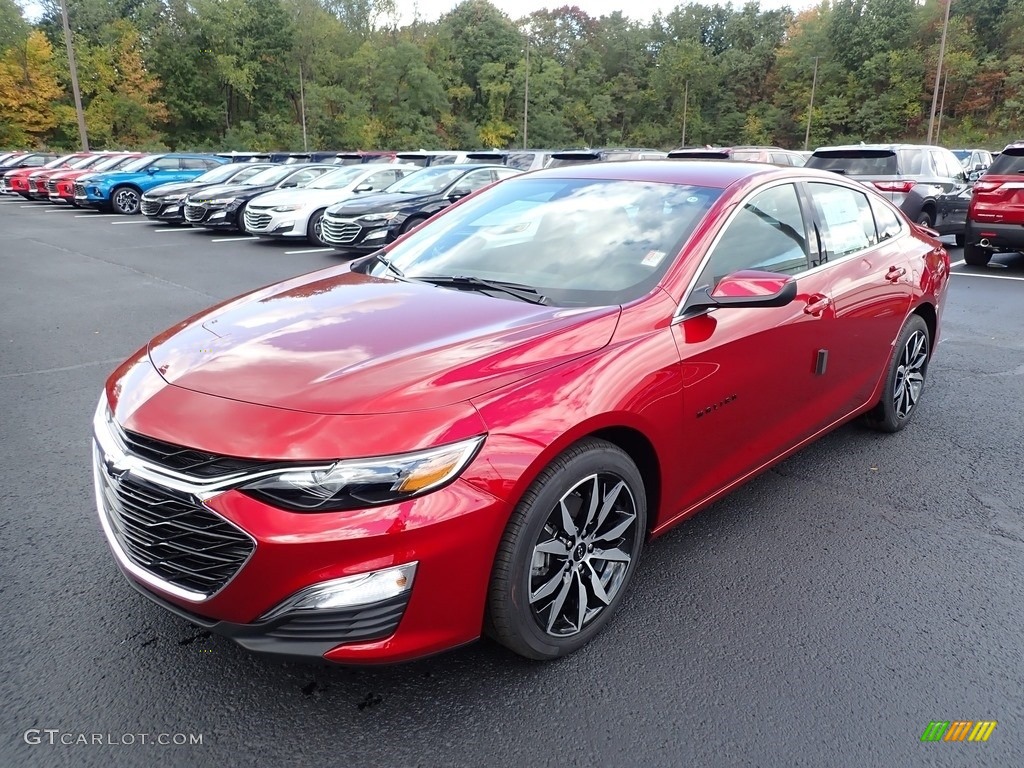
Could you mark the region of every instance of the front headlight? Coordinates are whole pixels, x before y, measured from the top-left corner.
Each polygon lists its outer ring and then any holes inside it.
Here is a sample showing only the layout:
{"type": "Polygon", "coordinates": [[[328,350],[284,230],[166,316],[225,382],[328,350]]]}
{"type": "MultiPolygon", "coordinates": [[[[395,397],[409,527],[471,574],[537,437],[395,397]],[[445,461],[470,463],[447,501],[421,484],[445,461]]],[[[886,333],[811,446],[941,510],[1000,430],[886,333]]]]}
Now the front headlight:
{"type": "Polygon", "coordinates": [[[164,202],[177,202],[182,200],[187,196],[183,193],[181,194],[172,194],[164,197],[164,202]]]}
{"type": "Polygon", "coordinates": [[[365,222],[372,223],[390,221],[399,215],[399,211],[389,211],[391,212],[377,213],[373,213],[360,217],[360,220],[365,222]]]}
{"type": "Polygon", "coordinates": [[[233,197],[226,197],[222,198],[215,198],[204,201],[208,205],[226,205],[234,202],[235,198],[233,197]]]}
{"type": "Polygon", "coordinates": [[[291,212],[295,211],[300,210],[302,206],[298,205],[282,205],[271,208],[271,210],[275,212],[291,212]]]}
{"type": "Polygon", "coordinates": [[[293,468],[255,481],[238,489],[248,495],[272,505],[299,512],[321,512],[363,508],[402,501],[437,489],[454,480],[473,458],[484,441],[484,435],[463,441],[412,453],[366,459],[339,461],[327,467],[293,468]]]}

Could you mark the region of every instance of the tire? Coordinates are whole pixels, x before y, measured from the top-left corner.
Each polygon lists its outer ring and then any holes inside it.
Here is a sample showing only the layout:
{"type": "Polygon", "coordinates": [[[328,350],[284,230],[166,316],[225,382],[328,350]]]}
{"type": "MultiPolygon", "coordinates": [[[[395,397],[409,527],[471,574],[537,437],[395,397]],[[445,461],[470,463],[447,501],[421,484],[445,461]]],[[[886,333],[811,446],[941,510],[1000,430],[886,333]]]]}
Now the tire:
{"type": "Polygon", "coordinates": [[[992,255],[992,251],[980,247],[977,243],[969,242],[965,242],[963,249],[963,257],[966,265],[982,267],[987,266],[991,259],[992,255]]]}
{"type": "Polygon", "coordinates": [[[926,209],[920,212],[916,220],[917,225],[929,228],[934,228],[934,217],[930,210],[926,209]]]}
{"type": "Polygon", "coordinates": [[[112,210],[116,213],[123,215],[135,215],[139,213],[140,209],[140,201],[141,195],[138,190],[133,187],[127,186],[115,187],[111,194],[110,203],[112,210]]]}
{"type": "Polygon", "coordinates": [[[489,588],[485,630],[493,639],[521,656],[536,660],[551,659],[567,655],[586,644],[606,626],[622,601],[638,562],[646,531],[647,512],[643,478],[632,459],[616,445],[590,437],[570,447],[549,464],[527,490],[511,515],[496,555],[489,588]],[[608,510],[598,500],[612,503],[608,510]]]}
{"type": "Polygon", "coordinates": [[[332,247],[322,238],[322,222],[326,209],[321,209],[314,212],[310,217],[307,224],[307,239],[311,244],[322,247],[332,247]]]}
{"type": "Polygon", "coordinates": [[[955,235],[955,243],[957,247],[965,247],[966,238],[965,234],[961,233],[955,235]]]}
{"type": "Polygon", "coordinates": [[[427,218],[420,216],[407,219],[403,224],[400,230],[400,234],[404,235],[423,224],[427,218]]]}
{"type": "Polygon", "coordinates": [[[882,396],[880,402],[862,418],[866,426],[881,432],[894,433],[903,429],[915,415],[925,383],[931,348],[931,340],[927,325],[921,316],[913,313],[905,323],[896,341],[888,367],[882,396]]]}

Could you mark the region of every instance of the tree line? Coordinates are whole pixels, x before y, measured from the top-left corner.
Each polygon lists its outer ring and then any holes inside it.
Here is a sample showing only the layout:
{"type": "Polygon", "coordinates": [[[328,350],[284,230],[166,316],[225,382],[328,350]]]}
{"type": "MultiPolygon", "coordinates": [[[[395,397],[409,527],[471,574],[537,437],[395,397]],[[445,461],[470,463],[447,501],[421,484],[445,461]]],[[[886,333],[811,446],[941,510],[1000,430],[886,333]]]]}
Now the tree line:
{"type": "MultiPolygon", "coordinates": [[[[863,141],[922,140],[928,127],[945,6],[940,0],[826,0],[808,11],[762,10],[756,1],[739,6],[688,3],[643,23],[617,13],[595,19],[574,5],[539,11],[513,20],[485,0],[466,0],[437,20],[398,25],[392,0],[67,0],[90,142],[94,147],[156,150],[303,149],[303,113],[309,148],[366,149],[522,147],[524,94],[528,82],[528,143],[533,147],[630,145],[668,148],[686,144],[772,144],[801,149],[810,116],[810,146],[863,141]]],[[[941,82],[941,143],[1000,147],[1024,130],[1024,0],[955,0],[952,5],[941,82]]],[[[59,1],[43,0],[41,18],[26,22],[16,0],[0,0],[0,146],[74,148],[78,139],[59,1]]]]}

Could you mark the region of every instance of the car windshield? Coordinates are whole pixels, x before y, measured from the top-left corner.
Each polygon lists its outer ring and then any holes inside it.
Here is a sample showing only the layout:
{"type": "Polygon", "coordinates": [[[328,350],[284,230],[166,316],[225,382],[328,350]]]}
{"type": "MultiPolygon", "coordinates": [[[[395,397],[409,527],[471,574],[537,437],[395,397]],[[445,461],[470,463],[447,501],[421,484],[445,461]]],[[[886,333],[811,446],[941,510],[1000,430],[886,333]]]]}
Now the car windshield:
{"type": "Polygon", "coordinates": [[[957,158],[962,163],[970,158],[971,154],[971,150],[964,150],[951,150],[952,152],[957,158]]]}
{"type": "Polygon", "coordinates": [[[73,156],[67,155],[53,159],[42,166],[43,169],[57,168],[69,164],[73,156]]]}
{"type": "Polygon", "coordinates": [[[141,170],[147,167],[152,163],[159,159],[162,155],[142,157],[121,167],[119,170],[130,173],[141,170]]]}
{"type": "MultiPolygon", "coordinates": [[[[408,279],[467,278],[511,283],[536,290],[552,306],[602,306],[626,303],[651,292],[722,190],[678,184],[609,180],[523,178],[502,182],[424,226],[387,252],[387,260],[408,279]]],[[[383,262],[373,258],[362,267],[377,277],[396,273],[383,262]]]]}
{"type": "Polygon", "coordinates": [[[297,170],[294,165],[283,165],[268,168],[246,179],[241,183],[245,185],[260,186],[275,184],[290,175],[297,172],[297,170]]]}
{"type": "Polygon", "coordinates": [[[399,193],[423,195],[437,193],[443,190],[467,172],[463,169],[443,166],[434,168],[429,168],[416,172],[388,187],[388,193],[399,193]]]}
{"type": "Polygon", "coordinates": [[[219,165],[197,176],[193,181],[195,183],[216,183],[230,179],[241,173],[247,167],[237,163],[226,163],[228,164],[219,165]]]}
{"type": "Polygon", "coordinates": [[[92,155],[82,158],[80,158],[69,163],[69,167],[73,169],[83,169],[96,164],[99,160],[101,156],[92,155]]]}
{"type": "Polygon", "coordinates": [[[335,189],[349,186],[357,177],[366,172],[366,170],[360,166],[353,166],[351,167],[345,167],[338,170],[326,172],[309,184],[305,185],[305,189],[335,189]]]}
{"type": "Polygon", "coordinates": [[[807,160],[806,167],[837,172],[852,176],[883,176],[898,175],[897,157],[893,150],[839,150],[817,151],[807,160]]]}

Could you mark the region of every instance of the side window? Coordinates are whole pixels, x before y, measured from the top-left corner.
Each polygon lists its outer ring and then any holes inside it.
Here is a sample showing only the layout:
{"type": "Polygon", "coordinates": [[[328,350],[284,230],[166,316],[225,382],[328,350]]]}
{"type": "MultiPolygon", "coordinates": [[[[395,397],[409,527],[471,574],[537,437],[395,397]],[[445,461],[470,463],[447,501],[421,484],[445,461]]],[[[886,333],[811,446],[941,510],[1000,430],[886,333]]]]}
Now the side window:
{"type": "Polygon", "coordinates": [[[878,238],[880,242],[894,237],[902,231],[902,226],[899,218],[886,204],[872,198],[871,202],[878,233],[878,238]]]}
{"type": "Polygon", "coordinates": [[[914,149],[900,150],[900,156],[902,167],[901,173],[904,175],[919,175],[925,172],[924,153],[922,150],[914,149]]]}
{"type": "Polygon", "coordinates": [[[455,188],[460,189],[466,189],[471,192],[475,191],[493,182],[490,169],[488,169],[480,171],[473,171],[465,176],[456,183],[455,188]]]}
{"type": "Polygon", "coordinates": [[[517,169],[497,169],[493,171],[496,180],[500,180],[513,177],[514,176],[521,175],[517,169]]]}
{"type": "Polygon", "coordinates": [[[877,245],[878,239],[874,220],[867,194],[848,188],[832,184],[815,182],[808,184],[812,202],[821,227],[820,233],[825,261],[832,260],[877,245]]]}
{"type": "Polygon", "coordinates": [[[943,158],[945,171],[945,175],[949,176],[955,179],[959,179],[964,173],[964,168],[952,153],[948,151],[942,151],[941,154],[943,158]]]}
{"type": "Polygon", "coordinates": [[[770,155],[770,162],[777,165],[784,166],[789,166],[793,164],[788,153],[771,152],[770,155]]]}
{"type": "Polygon", "coordinates": [[[289,187],[300,186],[304,186],[319,176],[323,172],[319,169],[310,169],[288,176],[283,183],[289,187]]]}
{"type": "Polygon", "coordinates": [[[727,226],[697,282],[697,286],[713,286],[724,276],[742,270],[758,270],[796,274],[808,268],[808,256],[806,230],[796,189],[792,184],[784,184],[761,192],[746,203],[727,226]]]}
{"type": "Polygon", "coordinates": [[[365,183],[369,184],[375,191],[385,189],[396,181],[398,176],[395,170],[389,169],[372,175],[365,183]]]}
{"type": "Polygon", "coordinates": [[[208,170],[223,165],[211,158],[206,158],[201,160],[202,167],[208,170]]]}
{"type": "Polygon", "coordinates": [[[202,170],[208,167],[204,160],[197,158],[182,158],[180,161],[180,166],[182,169],[193,170],[202,170]]]}
{"type": "Polygon", "coordinates": [[[456,163],[458,158],[454,155],[441,155],[434,158],[432,165],[448,165],[456,163]]]}
{"type": "Polygon", "coordinates": [[[165,157],[159,159],[153,163],[152,167],[154,167],[159,170],[178,170],[180,167],[180,158],[165,157]]]}

